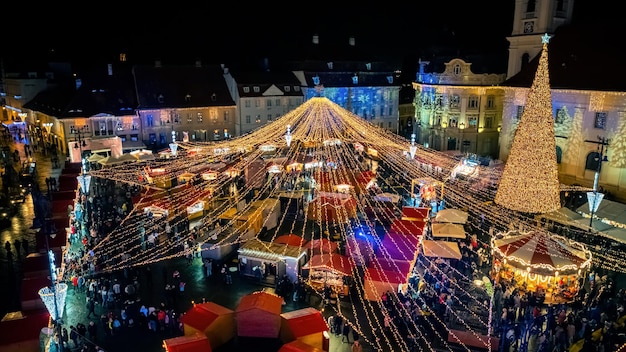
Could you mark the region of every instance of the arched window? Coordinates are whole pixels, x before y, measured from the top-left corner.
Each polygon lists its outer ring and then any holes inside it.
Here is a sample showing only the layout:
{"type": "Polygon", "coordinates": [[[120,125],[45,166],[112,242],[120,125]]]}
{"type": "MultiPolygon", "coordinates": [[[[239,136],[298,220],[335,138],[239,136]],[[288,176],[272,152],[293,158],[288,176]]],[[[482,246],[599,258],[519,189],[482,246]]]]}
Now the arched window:
{"type": "Polygon", "coordinates": [[[562,159],[562,149],[558,146],[556,146],[556,155],[557,163],[560,164],[562,159]]]}
{"type": "Polygon", "coordinates": [[[534,12],[535,10],[535,0],[528,0],[527,5],[526,12],[534,12]]]}
{"type": "Polygon", "coordinates": [[[590,152],[587,156],[586,158],[585,169],[588,170],[598,171],[601,170],[601,165],[598,164],[601,163],[600,158],[600,154],[597,152],[590,152]]]}

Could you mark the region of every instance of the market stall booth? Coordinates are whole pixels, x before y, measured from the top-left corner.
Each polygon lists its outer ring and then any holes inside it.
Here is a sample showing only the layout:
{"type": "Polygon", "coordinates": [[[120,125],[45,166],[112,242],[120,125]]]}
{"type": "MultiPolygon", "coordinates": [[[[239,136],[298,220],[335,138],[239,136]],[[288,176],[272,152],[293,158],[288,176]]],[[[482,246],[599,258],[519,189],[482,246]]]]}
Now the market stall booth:
{"type": "Polygon", "coordinates": [[[546,302],[557,302],[561,300],[569,301],[576,295],[579,289],[580,280],[590,268],[592,260],[592,254],[583,244],[552,233],[536,230],[524,232],[514,230],[504,233],[499,233],[493,237],[491,242],[494,258],[494,271],[497,281],[506,280],[515,284],[522,291],[536,292],[543,296],[546,302]]]}
{"type": "Polygon", "coordinates": [[[324,349],[324,338],[323,333],[330,330],[321,312],[314,308],[308,307],[281,314],[281,330],[280,335],[281,339],[284,343],[288,343],[297,340],[315,348],[322,350],[324,349]]]}
{"type": "Polygon", "coordinates": [[[367,266],[371,258],[374,257],[379,250],[380,246],[377,244],[381,241],[373,236],[365,236],[353,235],[346,238],[345,251],[346,255],[352,257],[357,266],[367,266]]]}
{"type": "Polygon", "coordinates": [[[194,333],[193,335],[189,335],[181,336],[163,340],[163,346],[166,352],[209,352],[213,351],[210,343],[208,338],[204,335],[199,333],[194,333]]]}
{"type": "Polygon", "coordinates": [[[347,295],[351,284],[355,266],[349,257],[336,253],[314,254],[309,261],[301,269],[308,271],[308,275],[302,275],[307,277],[309,284],[318,291],[322,291],[327,286],[331,287],[333,290],[341,295],[347,295]]]}
{"type": "Polygon", "coordinates": [[[263,291],[258,291],[242,297],[236,309],[237,335],[245,337],[270,338],[278,338],[280,333],[282,319],[280,315],[281,314],[283,298],[277,295],[263,291]]]}
{"type": "Polygon", "coordinates": [[[441,209],[436,215],[433,221],[439,223],[466,224],[468,220],[468,216],[469,216],[467,212],[459,209],[449,208],[441,209]]]}
{"type": "Polygon", "coordinates": [[[280,244],[284,244],[297,247],[307,247],[308,241],[300,236],[299,236],[295,234],[288,234],[286,235],[282,235],[275,238],[272,242],[275,243],[280,244]]]}
{"type": "Polygon", "coordinates": [[[454,241],[432,240],[423,240],[422,245],[423,255],[427,257],[436,258],[449,259],[460,260],[462,257],[458,243],[454,241]]]}
{"type": "Polygon", "coordinates": [[[459,239],[466,239],[466,233],[463,225],[454,223],[443,223],[433,222],[431,225],[432,233],[432,237],[436,239],[438,238],[459,239]]]}
{"type": "Polygon", "coordinates": [[[338,248],[338,243],[329,239],[323,238],[317,238],[313,239],[306,244],[306,246],[309,250],[309,254],[311,257],[316,254],[330,253],[337,252],[338,248]]]}
{"type": "Polygon", "coordinates": [[[247,276],[258,277],[258,275],[271,275],[275,278],[280,278],[285,275],[293,282],[297,281],[302,264],[306,263],[308,251],[305,247],[301,247],[284,244],[262,241],[258,239],[253,239],[242,244],[238,250],[238,258],[240,265],[240,274],[247,276]]]}
{"type": "Polygon", "coordinates": [[[225,344],[230,340],[235,337],[236,331],[235,316],[235,312],[232,310],[212,302],[208,302],[200,304],[195,304],[181,316],[181,320],[185,336],[193,336],[200,334],[208,338],[211,348],[215,349],[225,344]]]}

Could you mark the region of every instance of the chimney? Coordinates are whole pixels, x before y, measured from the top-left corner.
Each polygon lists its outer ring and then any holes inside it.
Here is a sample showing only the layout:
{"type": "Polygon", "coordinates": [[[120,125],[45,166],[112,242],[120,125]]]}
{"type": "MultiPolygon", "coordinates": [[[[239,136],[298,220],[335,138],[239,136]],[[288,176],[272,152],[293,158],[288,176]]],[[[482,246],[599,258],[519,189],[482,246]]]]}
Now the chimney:
{"type": "Polygon", "coordinates": [[[355,38],[354,36],[350,36],[349,39],[349,45],[353,47],[355,46],[355,38]]]}
{"type": "Polygon", "coordinates": [[[112,76],[113,74],[113,66],[112,64],[108,64],[107,67],[108,76],[112,76]]]}
{"type": "Polygon", "coordinates": [[[318,34],[314,34],[312,38],[312,43],[316,45],[320,44],[319,43],[319,36],[318,34]]]}

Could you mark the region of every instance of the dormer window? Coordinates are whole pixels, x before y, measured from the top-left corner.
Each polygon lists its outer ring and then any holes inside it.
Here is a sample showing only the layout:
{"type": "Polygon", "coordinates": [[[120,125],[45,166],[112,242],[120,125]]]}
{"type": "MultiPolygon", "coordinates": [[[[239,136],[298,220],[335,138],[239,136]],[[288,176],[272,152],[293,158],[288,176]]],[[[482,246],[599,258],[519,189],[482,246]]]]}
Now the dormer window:
{"type": "Polygon", "coordinates": [[[332,62],[328,62],[327,65],[328,69],[331,69],[332,71],[334,63],[332,62]]]}
{"type": "Polygon", "coordinates": [[[369,72],[371,69],[372,64],[370,63],[366,63],[366,68],[369,72]]]}
{"type": "Polygon", "coordinates": [[[352,83],[356,85],[357,83],[358,85],[358,76],[355,74],[352,78],[352,83]]]}
{"type": "Polygon", "coordinates": [[[215,102],[216,100],[216,95],[214,92],[211,96],[211,101],[215,102]]]}
{"type": "Polygon", "coordinates": [[[164,98],[163,94],[159,94],[157,98],[158,103],[164,103],[164,98]]]}
{"type": "Polygon", "coordinates": [[[453,69],[454,74],[458,76],[459,75],[461,74],[461,66],[460,64],[456,64],[453,69]]]}
{"type": "Polygon", "coordinates": [[[189,94],[188,93],[185,97],[185,101],[188,102],[192,101],[191,100],[191,95],[189,94]]]}
{"type": "Polygon", "coordinates": [[[294,86],[294,91],[299,92],[300,91],[300,87],[298,86],[294,86]]]}
{"type": "Polygon", "coordinates": [[[290,88],[292,87],[289,86],[284,86],[284,91],[286,92],[290,92],[290,88]]]}
{"type": "Polygon", "coordinates": [[[314,75],[313,80],[314,85],[319,85],[320,83],[320,78],[319,76],[315,76],[314,75]]]}
{"type": "Polygon", "coordinates": [[[253,90],[255,93],[259,93],[260,91],[260,87],[256,86],[255,87],[254,85],[253,90]]]}
{"type": "Polygon", "coordinates": [[[250,92],[250,88],[248,86],[244,86],[246,87],[243,87],[243,91],[244,93],[248,93],[250,92]]]}
{"type": "Polygon", "coordinates": [[[393,82],[393,76],[387,76],[387,80],[389,84],[392,84],[393,82]]]}

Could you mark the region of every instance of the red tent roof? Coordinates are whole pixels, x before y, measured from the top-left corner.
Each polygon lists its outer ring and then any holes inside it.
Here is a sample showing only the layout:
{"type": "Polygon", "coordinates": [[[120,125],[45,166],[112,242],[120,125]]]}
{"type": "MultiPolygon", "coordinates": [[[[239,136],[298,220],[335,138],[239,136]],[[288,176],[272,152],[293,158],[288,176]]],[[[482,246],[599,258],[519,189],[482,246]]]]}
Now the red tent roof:
{"type": "Polygon", "coordinates": [[[379,268],[386,271],[397,271],[402,273],[406,273],[407,275],[411,272],[413,265],[411,261],[405,260],[396,260],[389,258],[384,258],[378,257],[370,262],[369,267],[374,268],[379,268]]]}
{"type": "Polygon", "coordinates": [[[276,243],[289,245],[299,247],[304,247],[308,244],[307,240],[297,235],[293,234],[289,234],[287,235],[283,235],[276,238],[273,242],[276,243]]]}
{"type": "Polygon", "coordinates": [[[390,233],[393,233],[409,235],[409,234],[414,235],[422,235],[425,227],[425,222],[423,221],[402,219],[395,219],[392,223],[390,229],[390,233]]]}
{"type": "Polygon", "coordinates": [[[407,283],[408,273],[402,273],[395,271],[391,271],[381,270],[374,268],[367,268],[366,271],[365,278],[368,278],[373,281],[385,282],[394,283],[392,284],[407,283]]]}
{"type": "Polygon", "coordinates": [[[206,302],[208,303],[196,304],[187,311],[181,318],[181,320],[184,324],[194,328],[199,331],[203,331],[215,321],[220,316],[235,313],[232,310],[212,302],[206,302]]]}
{"type": "Polygon", "coordinates": [[[278,352],[323,352],[323,351],[300,340],[295,340],[293,341],[282,345],[278,352]]]}
{"type": "Polygon", "coordinates": [[[0,322],[0,340],[2,345],[8,345],[26,341],[37,340],[38,342],[42,327],[48,326],[49,318],[49,313],[45,310],[35,312],[28,312],[24,318],[4,321],[0,322]]]}
{"type": "Polygon", "coordinates": [[[335,252],[338,248],[338,243],[325,238],[320,238],[318,239],[314,239],[308,242],[309,243],[305,246],[308,248],[312,250],[319,250],[319,252],[324,253],[328,253],[335,252]]]}
{"type": "Polygon", "coordinates": [[[212,350],[210,342],[206,336],[202,334],[197,333],[189,336],[181,336],[163,340],[163,342],[166,351],[171,352],[211,352],[212,350]]]}
{"type": "Polygon", "coordinates": [[[277,295],[262,291],[258,291],[251,294],[246,295],[242,297],[239,304],[236,309],[237,313],[254,309],[260,309],[278,315],[281,313],[282,308],[282,304],[283,298],[277,295]]]}
{"type": "Polygon", "coordinates": [[[294,335],[296,339],[305,336],[330,330],[325,320],[320,311],[309,307],[281,314],[281,316],[285,321],[288,327],[294,335]]]}
{"type": "Polygon", "coordinates": [[[402,211],[402,216],[405,217],[415,219],[427,219],[429,216],[429,208],[421,207],[415,207],[403,206],[402,211]]]}
{"type": "Polygon", "coordinates": [[[41,275],[43,276],[28,277],[21,280],[20,301],[25,301],[37,299],[41,299],[39,295],[39,289],[46,287],[51,286],[51,282],[48,276],[41,275]]]}
{"type": "Polygon", "coordinates": [[[352,264],[349,260],[349,258],[338,253],[326,253],[324,254],[319,254],[313,255],[307,264],[302,268],[307,269],[326,269],[334,271],[339,272],[347,276],[352,276],[353,270],[354,269],[352,264]]]}

